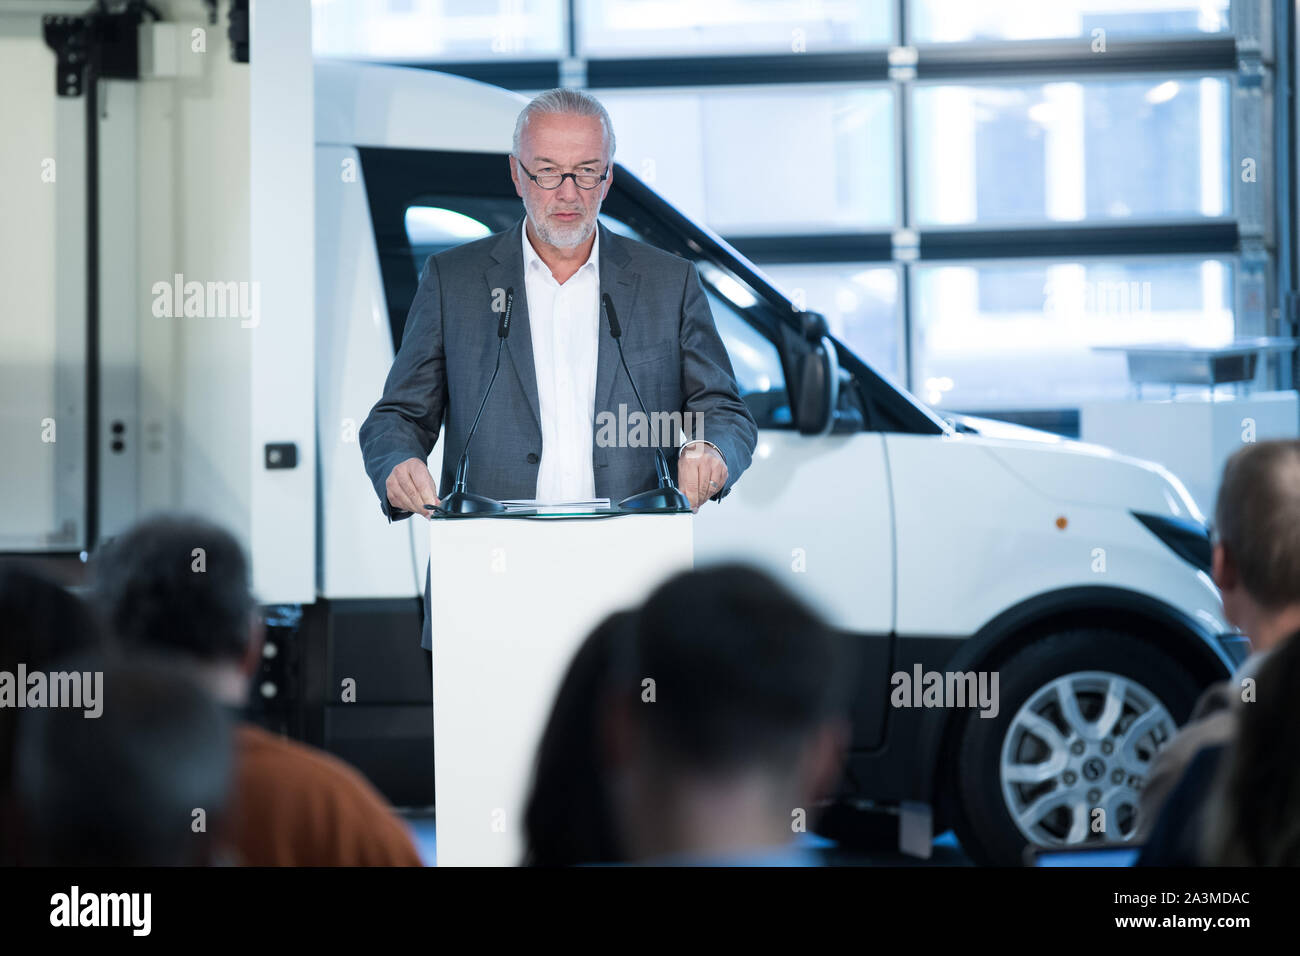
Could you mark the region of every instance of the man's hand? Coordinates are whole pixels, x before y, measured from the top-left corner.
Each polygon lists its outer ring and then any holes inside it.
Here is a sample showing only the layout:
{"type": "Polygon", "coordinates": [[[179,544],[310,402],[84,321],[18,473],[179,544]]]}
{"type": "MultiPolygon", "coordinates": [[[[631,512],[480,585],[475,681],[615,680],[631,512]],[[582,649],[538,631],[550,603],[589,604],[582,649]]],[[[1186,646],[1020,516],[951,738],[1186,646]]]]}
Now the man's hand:
{"type": "Polygon", "coordinates": [[[698,441],[686,444],[679,456],[678,467],[678,486],[687,497],[694,513],[708,499],[719,492],[726,484],[728,469],[721,455],[710,445],[698,441]]]}
{"type": "Polygon", "coordinates": [[[436,489],[425,461],[417,458],[410,458],[396,465],[386,480],[386,490],[389,504],[394,508],[431,518],[431,513],[424,505],[438,506],[440,501],[436,493],[436,489]]]}

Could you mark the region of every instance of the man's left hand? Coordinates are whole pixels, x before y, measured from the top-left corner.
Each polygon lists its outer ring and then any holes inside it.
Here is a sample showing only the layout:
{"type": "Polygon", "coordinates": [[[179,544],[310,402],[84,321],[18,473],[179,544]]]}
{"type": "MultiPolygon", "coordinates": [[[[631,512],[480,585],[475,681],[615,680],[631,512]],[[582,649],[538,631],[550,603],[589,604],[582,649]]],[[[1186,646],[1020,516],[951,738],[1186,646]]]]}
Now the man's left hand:
{"type": "Polygon", "coordinates": [[[721,455],[711,446],[702,442],[694,442],[685,446],[679,456],[677,474],[679,487],[687,497],[694,513],[707,500],[718,493],[726,484],[728,469],[721,455]]]}

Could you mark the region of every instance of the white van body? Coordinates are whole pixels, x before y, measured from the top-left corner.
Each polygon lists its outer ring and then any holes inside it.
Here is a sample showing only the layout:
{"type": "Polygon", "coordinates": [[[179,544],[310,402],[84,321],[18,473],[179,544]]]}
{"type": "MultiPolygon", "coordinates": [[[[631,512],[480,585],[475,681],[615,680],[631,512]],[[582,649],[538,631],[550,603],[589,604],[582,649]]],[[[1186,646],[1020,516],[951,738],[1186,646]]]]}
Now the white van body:
{"type": "MultiPolygon", "coordinates": [[[[893,676],[924,660],[989,669],[1053,635],[1075,654],[1131,639],[1181,667],[1197,688],[1228,673],[1238,655],[1205,562],[1197,567],[1135,517],[1136,513],[1203,530],[1203,517],[1181,482],[1161,466],[1036,430],[982,419],[940,418],[900,389],[874,378],[872,388],[893,388],[922,426],[804,433],[791,425],[761,428],[753,463],[724,503],[704,506],[695,519],[696,562],[740,560],[762,566],[809,600],[864,650],[858,731],[844,796],[864,804],[933,803],[940,818],[954,821],[973,844],[987,811],[973,811],[954,786],[956,753],[974,748],[984,727],[948,712],[920,713],[887,705],[893,676]]],[[[427,554],[421,523],[388,524],[381,516],[353,434],[379,395],[395,349],[377,234],[393,231],[375,224],[364,174],[382,153],[481,155],[482,177],[509,185],[505,158],[523,97],[459,77],[390,66],[316,63],[317,364],[321,510],[320,594],[325,600],[417,597],[427,554]]],[[[1107,719],[1152,735],[1134,752],[1133,741],[1103,740],[1099,720],[1055,743],[1060,753],[1036,765],[1029,757],[1043,697],[1026,691],[1001,739],[1001,787],[1008,816],[1022,813],[1018,838],[1010,829],[981,841],[980,858],[1005,861],[1016,839],[1066,844],[1084,841],[1088,802],[1110,806],[1127,821],[1112,838],[1132,839],[1132,814],[1144,767],[1189,705],[1187,689],[1146,696],[1142,678],[1122,674],[1122,652],[1064,675],[1042,674],[1102,703],[1107,719]],[[1049,762],[1075,781],[1103,744],[1129,752],[1128,764],[1107,766],[1111,790],[1015,791],[1018,777],[1039,777],[1049,762]],[[1064,747],[1094,736],[1078,759],[1064,747]],[[1029,818],[1040,812],[1056,822],[1039,825],[1029,818]]],[[[722,250],[702,272],[707,284],[729,268],[752,290],[751,264],[702,226],[685,248],[722,250]]],[[[726,292],[713,280],[715,319],[731,347],[717,310],[726,292]]],[[[633,177],[619,166],[613,189],[633,177]]],[[[842,343],[835,343],[843,366],[851,359],[842,343]]],[[[793,330],[799,317],[790,305],[786,320],[793,330]]],[[[430,465],[439,474],[441,446],[430,465]]]]}

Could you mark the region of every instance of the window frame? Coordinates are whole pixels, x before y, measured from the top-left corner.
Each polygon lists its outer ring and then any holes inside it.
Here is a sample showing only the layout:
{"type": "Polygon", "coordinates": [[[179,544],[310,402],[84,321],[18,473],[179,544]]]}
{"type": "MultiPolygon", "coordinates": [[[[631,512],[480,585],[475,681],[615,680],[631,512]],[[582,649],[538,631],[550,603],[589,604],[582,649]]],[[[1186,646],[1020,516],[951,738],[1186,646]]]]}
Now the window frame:
{"type": "MultiPolygon", "coordinates": [[[[889,46],[826,52],[589,58],[579,49],[580,3],[566,0],[568,48],[564,57],[554,60],[402,63],[462,75],[526,93],[561,85],[601,89],[756,86],[839,83],[885,83],[894,90],[896,197],[899,220],[895,228],[817,234],[732,237],[726,247],[751,267],[768,263],[894,263],[900,270],[899,368],[906,377],[899,388],[912,390],[913,306],[910,297],[912,265],[938,259],[1073,259],[1098,253],[1119,261],[1134,255],[1224,254],[1233,258],[1237,277],[1234,317],[1240,335],[1281,334],[1300,312],[1295,291],[1297,240],[1291,205],[1296,190],[1293,145],[1296,103],[1289,81],[1296,14],[1292,4],[1232,0],[1226,32],[1107,36],[1104,55],[1093,51],[1091,37],[916,43],[911,33],[911,0],[892,0],[894,34],[889,46]],[[1189,222],[1064,222],[1019,228],[980,225],[919,229],[913,217],[912,90],[919,84],[1154,76],[1164,74],[1232,76],[1228,107],[1233,191],[1230,216],[1189,222]],[[1247,193],[1236,173],[1241,150],[1258,159],[1258,187],[1247,193]],[[1257,276],[1249,293],[1245,276],[1257,276]]],[[[929,421],[944,420],[905,390],[906,399],[929,421]]],[[[1296,373],[1295,356],[1284,367],[1279,387],[1290,387],[1296,373]]]]}

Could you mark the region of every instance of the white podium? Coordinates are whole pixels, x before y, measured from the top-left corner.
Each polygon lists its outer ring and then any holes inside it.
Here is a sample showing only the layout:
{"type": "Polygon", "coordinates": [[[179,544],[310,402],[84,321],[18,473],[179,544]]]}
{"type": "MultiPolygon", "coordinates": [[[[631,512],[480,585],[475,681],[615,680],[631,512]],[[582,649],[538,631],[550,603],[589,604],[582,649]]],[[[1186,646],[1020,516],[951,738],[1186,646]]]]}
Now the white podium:
{"type": "Polygon", "coordinates": [[[571,657],[594,626],[610,612],[637,604],[669,575],[692,567],[692,516],[688,514],[608,514],[601,516],[500,516],[433,519],[430,531],[436,803],[436,852],[438,865],[516,865],[523,854],[523,816],[538,742],[571,657]]]}

